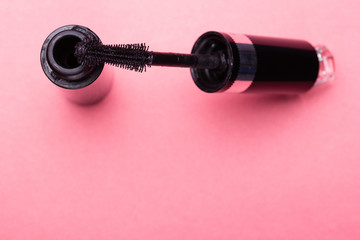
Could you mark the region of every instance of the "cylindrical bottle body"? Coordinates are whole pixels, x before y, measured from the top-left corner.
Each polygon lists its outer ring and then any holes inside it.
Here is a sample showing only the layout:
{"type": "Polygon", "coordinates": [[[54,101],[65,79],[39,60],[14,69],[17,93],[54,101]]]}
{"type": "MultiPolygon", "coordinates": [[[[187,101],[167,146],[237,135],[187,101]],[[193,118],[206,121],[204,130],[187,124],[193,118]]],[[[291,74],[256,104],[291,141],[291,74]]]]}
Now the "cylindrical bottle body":
{"type": "Polygon", "coordinates": [[[251,93],[269,93],[294,94],[306,92],[318,83],[333,77],[334,64],[332,55],[325,47],[315,47],[306,41],[300,40],[267,37],[238,34],[233,34],[214,32],[209,32],[204,34],[198,39],[193,48],[192,53],[206,53],[207,49],[213,46],[219,46],[216,51],[212,49],[212,53],[227,59],[225,70],[211,69],[191,69],[193,78],[197,86],[202,90],[208,92],[220,92],[225,91],[251,93]],[[326,74],[324,74],[324,69],[327,65],[326,74]]]}
{"type": "Polygon", "coordinates": [[[101,73],[97,79],[89,85],[85,87],[77,89],[69,89],[61,88],[60,90],[65,97],[72,102],[77,104],[84,105],[90,105],[98,103],[102,100],[108,95],[112,88],[113,82],[113,76],[114,72],[111,66],[105,65],[101,73]]]}
{"type": "Polygon", "coordinates": [[[309,90],[314,84],[317,78],[319,70],[319,63],[316,50],[310,43],[302,40],[297,40],[265,37],[253,36],[247,36],[251,41],[255,49],[257,61],[256,73],[252,83],[246,92],[252,92],[287,93],[300,93],[309,90]]]}

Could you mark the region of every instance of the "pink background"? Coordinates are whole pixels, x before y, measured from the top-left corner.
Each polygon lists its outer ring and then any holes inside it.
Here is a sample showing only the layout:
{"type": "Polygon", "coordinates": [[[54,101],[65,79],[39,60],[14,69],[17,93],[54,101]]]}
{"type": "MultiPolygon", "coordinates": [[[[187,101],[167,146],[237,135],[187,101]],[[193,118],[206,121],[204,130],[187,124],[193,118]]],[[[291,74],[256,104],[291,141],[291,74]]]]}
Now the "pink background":
{"type": "Polygon", "coordinates": [[[94,239],[160,240],[187,239],[360,239],[360,155],[359,132],[360,88],[359,73],[360,33],[359,0],[313,0],[291,1],[287,0],[181,1],[164,0],[110,1],[61,0],[51,1],[0,0],[0,70],[2,77],[0,86],[0,239],[65,239],[69,240],[94,239]],[[51,31],[66,24],[78,24],[86,26],[96,32],[105,43],[133,43],[146,42],[151,50],[189,53],[196,38],[208,30],[305,39],[313,43],[325,43],[335,56],[337,70],[335,82],[299,96],[275,96],[202,93],[193,83],[188,70],[153,67],[143,74],[114,68],[116,78],[112,91],[104,101],[92,107],[81,107],[68,102],[42,72],[39,59],[41,45],[51,31]]]}

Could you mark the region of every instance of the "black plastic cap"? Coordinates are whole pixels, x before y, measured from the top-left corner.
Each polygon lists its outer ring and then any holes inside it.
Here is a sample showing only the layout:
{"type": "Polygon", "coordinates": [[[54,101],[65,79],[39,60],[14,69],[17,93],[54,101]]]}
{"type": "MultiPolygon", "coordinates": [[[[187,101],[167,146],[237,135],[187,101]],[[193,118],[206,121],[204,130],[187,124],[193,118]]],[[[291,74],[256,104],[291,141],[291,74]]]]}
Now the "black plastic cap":
{"type": "Polygon", "coordinates": [[[218,56],[221,60],[221,64],[219,68],[213,69],[205,69],[191,68],[191,74],[193,79],[195,83],[202,91],[210,93],[219,92],[224,91],[230,87],[236,77],[236,70],[234,73],[234,69],[237,69],[238,61],[235,52],[237,54],[236,47],[232,38],[228,35],[224,33],[217,32],[211,31],[213,32],[207,32],[200,36],[194,45],[191,53],[196,54],[213,55],[218,56]]]}

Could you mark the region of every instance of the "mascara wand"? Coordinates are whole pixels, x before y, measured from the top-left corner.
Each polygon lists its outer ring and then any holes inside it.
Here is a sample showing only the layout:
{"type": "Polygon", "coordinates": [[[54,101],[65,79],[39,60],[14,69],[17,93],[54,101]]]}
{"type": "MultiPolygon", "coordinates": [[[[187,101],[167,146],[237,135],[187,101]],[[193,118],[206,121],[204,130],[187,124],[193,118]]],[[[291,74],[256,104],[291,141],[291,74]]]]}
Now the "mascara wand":
{"type": "Polygon", "coordinates": [[[96,40],[90,40],[86,39],[75,45],[75,56],[80,64],[84,64],[90,66],[100,65],[106,63],[118,67],[139,72],[146,71],[146,67],[157,66],[180,67],[188,68],[211,69],[215,69],[221,66],[226,66],[225,58],[221,59],[219,55],[182,54],[176,53],[170,53],[152,52],[148,50],[149,48],[144,43],[140,44],[128,44],[108,45],[104,45],[100,42],[96,40]]]}
{"type": "MultiPolygon", "coordinates": [[[[238,92],[298,93],[304,92],[310,89],[319,82],[331,77],[332,73],[319,76],[319,71],[327,65],[319,59],[319,51],[307,41],[254,36],[229,34],[217,32],[206,32],[196,41],[191,54],[165,53],[149,51],[145,43],[137,44],[104,45],[98,40],[84,40],[75,45],[75,55],[80,63],[90,66],[100,65],[106,63],[122,68],[139,72],[146,71],[147,67],[155,66],[182,67],[190,68],[193,80],[200,89],[206,92],[220,92],[230,89],[238,92]]],[[[321,49],[331,56],[325,47],[321,49]]]]}

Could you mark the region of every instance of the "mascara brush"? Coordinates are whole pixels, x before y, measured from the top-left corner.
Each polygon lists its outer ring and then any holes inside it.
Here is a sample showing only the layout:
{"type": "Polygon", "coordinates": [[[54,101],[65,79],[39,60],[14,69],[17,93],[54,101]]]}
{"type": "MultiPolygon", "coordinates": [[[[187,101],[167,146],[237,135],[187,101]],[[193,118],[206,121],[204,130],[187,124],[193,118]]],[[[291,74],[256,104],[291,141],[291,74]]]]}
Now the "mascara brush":
{"type": "MultiPolygon", "coordinates": [[[[259,36],[226,33],[211,31],[200,36],[195,43],[190,54],[149,51],[149,47],[145,43],[137,44],[126,44],[104,45],[99,38],[78,36],[71,44],[70,58],[77,63],[76,67],[80,66],[87,71],[105,64],[109,64],[118,67],[143,73],[148,68],[154,66],[190,68],[191,75],[194,82],[202,91],[210,93],[228,91],[232,92],[296,94],[305,92],[315,86],[332,79],[334,74],[334,58],[325,46],[314,46],[307,41],[259,36]]],[[[80,26],[73,25],[73,30],[79,31],[80,26]]],[[[43,68],[48,77],[53,75],[46,72],[47,67],[43,68]]],[[[61,86],[57,80],[51,80],[56,84],[61,86]]]]}
{"type": "Polygon", "coordinates": [[[155,52],[149,51],[145,43],[139,44],[128,44],[108,45],[104,45],[100,42],[96,40],[90,40],[86,39],[83,41],[78,43],[75,47],[75,55],[79,63],[91,66],[101,65],[101,64],[106,63],[118,67],[139,72],[145,71],[146,67],[157,66],[193,68],[206,69],[215,69],[226,64],[226,62],[221,62],[221,59],[219,55],[209,55],[191,54],[169,53],[155,52]]]}

